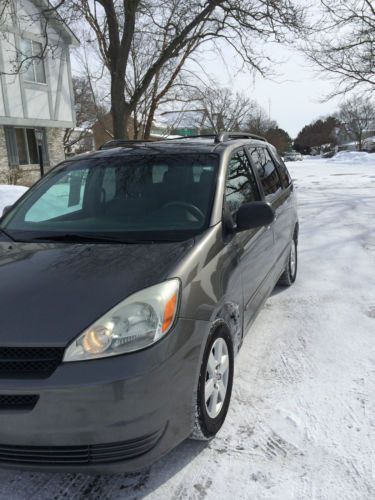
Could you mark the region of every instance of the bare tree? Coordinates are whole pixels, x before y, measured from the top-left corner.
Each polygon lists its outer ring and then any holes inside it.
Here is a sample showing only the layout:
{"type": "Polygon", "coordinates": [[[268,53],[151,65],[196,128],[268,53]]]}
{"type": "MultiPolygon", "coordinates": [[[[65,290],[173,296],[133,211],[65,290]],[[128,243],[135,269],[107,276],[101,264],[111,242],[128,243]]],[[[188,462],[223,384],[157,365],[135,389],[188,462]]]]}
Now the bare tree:
{"type": "Polygon", "coordinates": [[[91,129],[95,122],[102,122],[107,110],[105,106],[98,102],[98,97],[95,92],[92,82],[89,75],[73,77],[73,87],[76,116],[76,128],[68,128],[65,130],[63,142],[67,151],[68,149],[75,144],[81,141],[86,137],[91,134],[91,129]]]}
{"type": "MultiPolygon", "coordinates": [[[[194,113],[189,123],[194,127],[204,131],[217,134],[224,130],[229,131],[238,131],[243,129],[246,120],[257,106],[255,102],[242,93],[234,93],[231,89],[214,86],[195,90],[191,95],[190,100],[190,107],[187,111],[194,113]]],[[[186,109],[181,112],[186,114],[186,109]]]]}
{"type": "Polygon", "coordinates": [[[333,78],[337,84],[334,91],[329,94],[327,98],[346,93],[356,89],[373,93],[375,86],[375,5],[373,0],[321,0],[323,11],[322,20],[318,23],[321,28],[305,47],[305,53],[312,62],[322,71],[333,78]]]}
{"type": "Polygon", "coordinates": [[[253,133],[261,136],[265,136],[270,129],[278,128],[276,121],[272,120],[265,111],[260,105],[256,105],[248,116],[245,122],[245,126],[246,130],[253,133]]]}
{"type": "Polygon", "coordinates": [[[343,103],[340,107],[338,115],[341,125],[349,136],[357,141],[358,149],[362,151],[363,145],[363,141],[366,137],[366,132],[370,126],[375,124],[375,106],[366,98],[358,96],[355,96],[343,103]]]}
{"type": "MultiPolygon", "coordinates": [[[[156,112],[158,108],[171,102],[179,102],[184,101],[185,97],[184,89],[188,84],[189,77],[183,71],[184,66],[191,57],[197,47],[198,41],[193,41],[186,46],[179,57],[169,61],[157,71],[150,85],[139,100],[132,114],[133,122],[133,130],[134,138],[138,138],[149,139],[156,112]]],[[[126,79],[125,92],[126,98],[131,98],[135,90],[141,83],[143,76],[149,67],[154,54],[149,52],[150,41],[148,35],[143,32],[134,37],[130,55],[131,61],[126,79]],[[147,50],[143,49],[147,46],[147,50]]],[[[168,36],[167,30],[163,35],[162,45],[160,49],[163,50],[168,36]]]]}
{"type": "Polygon", "coordinates": [[[172,0],[166,1],[152,0],[67,0],[61,11],[70,16],[74,12],[88,23],[93,40],[97,43],[102,60],[110,75],[111,87],[111,109],[115,138],[128,137],[127,124],[162,69],[172,61],[177,69],[189,46],[198,47],[207,42],[225,41],[249,67],[264,73],[267,61],[263,54],[257,51],[255,40],[269,40],[284,41],[290,32],[299,32],[303,26],[303,11],[299,8],[297,0],[207,0],[203,3],[199,0],[172,0]],[[131,53],[135,40],[141,33],[147,35],[147,43],[143,49],[148,52],[148,61],[134,88],[129,92],[126,82],[133,63],[131,53]]]}
{"type": "Polygon", "coordinates": [[[106,113],[106,108],[102,104],[98,104],[98,99],[95,93],[89,78],[85,76],[77,76],[73,78],[73,87],[76,111],[76,123],[78,127],[87,124],[88,126],[92,126],[98,118],[106,113]]]}

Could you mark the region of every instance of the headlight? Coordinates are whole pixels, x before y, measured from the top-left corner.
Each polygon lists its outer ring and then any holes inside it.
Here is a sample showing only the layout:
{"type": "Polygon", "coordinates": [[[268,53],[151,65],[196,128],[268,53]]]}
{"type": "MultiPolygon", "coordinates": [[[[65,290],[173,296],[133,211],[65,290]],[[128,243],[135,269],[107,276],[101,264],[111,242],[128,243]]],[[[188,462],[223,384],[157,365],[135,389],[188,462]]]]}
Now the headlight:
{"type": "Polygon", "coordinates": [[[66,350],[63,358],[63,362],[79,361],[113,356],[136,351],[151,345],[167,334],[174,322],[178,303],[180,285],[178,279],[172,279],[136,293],[127,298],[99,319],[70,344],[66,350]]]}

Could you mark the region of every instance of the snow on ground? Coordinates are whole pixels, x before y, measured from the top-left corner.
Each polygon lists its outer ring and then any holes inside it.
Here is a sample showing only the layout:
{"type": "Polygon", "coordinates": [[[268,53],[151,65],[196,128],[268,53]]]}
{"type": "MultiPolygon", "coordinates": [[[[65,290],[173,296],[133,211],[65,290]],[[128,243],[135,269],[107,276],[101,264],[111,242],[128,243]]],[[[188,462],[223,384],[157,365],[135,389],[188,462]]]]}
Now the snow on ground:
{"type": "Polygon", "coordinates": [[[0,217],[5,206],[12,205],[28,188],[23,186],[3,185],[0,184],[0,217]]]}
{"type": "Polygon", "coordinates": [[[109,477],[63,474],[42,474],[0,471],[0,500],[17,499],[153,499],[232,499],[269,500],[308,499],[347,500],[375,498],[375,228],[375,153],[366,164],[321,160],[288,163],[298,193],[300,218],[299,273],[297,281],[291,288],[275,290],[245,340],[237,361],[232,403],[225,425],[215,440],[208,444],[187,441],[144,473],[109,477]]]}

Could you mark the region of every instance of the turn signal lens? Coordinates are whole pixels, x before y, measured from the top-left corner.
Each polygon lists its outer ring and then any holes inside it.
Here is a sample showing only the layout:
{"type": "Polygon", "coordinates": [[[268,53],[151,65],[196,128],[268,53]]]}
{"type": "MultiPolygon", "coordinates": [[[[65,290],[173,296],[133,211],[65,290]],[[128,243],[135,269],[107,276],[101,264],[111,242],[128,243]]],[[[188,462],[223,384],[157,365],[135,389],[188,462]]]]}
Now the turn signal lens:
{"type": "Polygon", "coordinates": [[[164,312],[164,317],[163,321],[162,330],[163,334],[166,330],[168,330],[171,325],[173,322],[175,315],[177,303],[177,294],[174,294],[168,301],[166,304],[164,312]]]}

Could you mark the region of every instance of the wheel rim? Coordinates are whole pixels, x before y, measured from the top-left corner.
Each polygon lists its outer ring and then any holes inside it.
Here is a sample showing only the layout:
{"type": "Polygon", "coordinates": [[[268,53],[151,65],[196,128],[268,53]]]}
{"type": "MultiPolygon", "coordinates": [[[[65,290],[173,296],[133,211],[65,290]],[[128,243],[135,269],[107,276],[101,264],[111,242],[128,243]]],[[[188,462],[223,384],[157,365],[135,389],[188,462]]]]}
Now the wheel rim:
{"type": "Polygon", "coordinates": [[[223,338],[219,338],[213,343],[207,363],[205,386],[205,404],[208,415],[212,418],[216,418],[220,413],[224,404],[225,399],[227,392],[229,376],[229,357],[227,344],[223,338]]]}
{"type": "Polygon", "coordinates": [[[295,276],[296,268],[296,259],[297,261],[296,252],[296,246],[294,241],[293,240],[290,254],[290,268],[291,276],[293,277],[295,276]]]}

